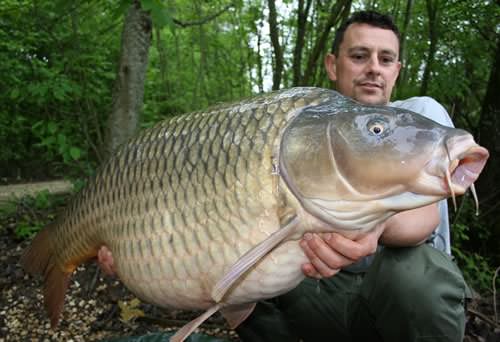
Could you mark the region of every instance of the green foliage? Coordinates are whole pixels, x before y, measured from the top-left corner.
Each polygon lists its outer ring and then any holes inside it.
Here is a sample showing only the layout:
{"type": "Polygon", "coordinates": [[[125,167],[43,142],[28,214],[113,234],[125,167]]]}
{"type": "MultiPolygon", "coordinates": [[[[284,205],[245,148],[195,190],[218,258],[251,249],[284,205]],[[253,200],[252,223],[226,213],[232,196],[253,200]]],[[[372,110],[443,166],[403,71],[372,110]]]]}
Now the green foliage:
{"type": "MultiPolygon", "coordinates": [[[[441,1],[438,10],[438,34],[437,48],[428,90],[426,94],[421,94],[422,75],[429,48],[429,24],[425,1],[416,1],[413,6],[411,20],[406,42],[407,60],[403,61],[403,67],[406,71],[407,79],[397,90],[397,98],[404,98],[420,95],[427,95],[436,99],[447,108],[456,126],[474,132],[480,119],[479,115],[491,66],[492,54],[495,50],[495,30],[497,29],[500,6],[493,1],[454,0],[452,1],[441,1]],[[483,56],[483,62],[479,62],[479,56],[483,56]]],[[[401,12],[397,17],[399,26],[403,25],[403,16],[401,12]]]]}
{"type": "Polygon", "coordinates": [[[96,4],[89,2],[66,3],[62,6],[52,2],[5,1],[0,4],[0,59],[4,61],[0,65],[0,140],[0,164],[1,176],[9,178],[14,176],[43,178],[64,175],[69,171],[77,175],[94,163],[103,124],[102,117],[111,102],[111,90],[115,72],[113,58],[118,54],[119,44],[118,23],[110,23],[109,16],[115,9],[116,3],[96,4]],[[96,34],[100,30],[107,34],[96,34]],[[104,48],[96,49],[100,45],[104,48]]]}
{"type": "Polygon", "coordinates": [[[170,28],[174,28],[174,23],[172,15],[174,11],[174,8],[170,6],[170,2],[166,2],[158,0],[141,0],[141,8],[147,11],[150,11],[152,18],[154,27],[161,29],[165,26],[169,26],[170,28]]]}
{"type": "MultiPolygon", "coordinates": [[[[47,1],[5,0],[0,3],[0,124],[0,179],[25,178],[42,179],[70,175],[78,177],[92,173],[103,145],[103,134],[113,101],[112,93],[118,65],[122,24],[131,2],[126,0],[92,1],[47,1]]],[[[150,11],[153,21],[153,42],[150,48],[141,127],[147,127],[166,117],[196,110],[221,102],[236,101],[258,91],[270,91],[273,65],[265,1],[141,0],[142,7],[150,11]]],[[[453,116],[456,125],[475,133],[480,123],[481,105],[490,71],[500,15],[500,7],[495,1],[452,0],[440,2],[438,17],[438,44],[427,93],[443,104],[453,116]]],[[[487,250],[490,227],[484,226],[481,219],[474,216],[470,204],[464,204],[453,220],[453,239],[454,253],[467,278],[479,288],[486,288],[495,261],[489,259],[493,252],[487,250]]],[[[405,78],[397,87],[397,99],[420,95],[422,76],[429,50],[429,21],[425,1],[413,1],[405,48],[408,53],[403,63],[405,78]]],[[[280,3],[278,21],[285,60],[283,87],[292,85],[293,56],[297,32],[297,2],[287,0],[280,3]]],[[[300,67],[304,71],[316,40],[322,29],[335,1],[313,1],[310,9],[300,67]]],[[[401,28],[404,22],[406,0],[375,1],[358,0],[352,2],[351,11],[372,8],[392,14],[401,28]]],[[[22,209],[17,217],[22,236],[30,234],[46,221],[38,221],[22,209]]],[[[308,85],[329,87],[330,83],[321,65],[321,57],[308,85]]],[[[332,43],[334,27],[330,33],[323,55],[332,43]]],[[[26,205],[16,205],[16,213],[26,205]]],[[[39,205],[24,199],[21,203],[39,205]]]]}
{"type": "Polygon", "coordinates": [[[491,291],[491,286],[494,270],[490,264],[490,261],[485,257],[475,252],[460,249],[452,245],[452,252],[468,284],[477,291],[482,293],[491,291]]]}
{"type": "Polygon", "coordinates": [[[78,147],[78,142],[75,140],[78,135],[70,131],[71,127],[62,127],[57,123],[53,121],[48,121],[40,120],[32,126],[32,131],[34,136],[41,141],[33,146],[42,148],[47,154],[47,159],[53,159],[57,156],[62,157],[63,161],[71,167],[71,162],[79,160],[82,156],[82,149],[78,147]]]}
{"type": "MultiPolygon", "coordinates": [[[[153,44],[150,49],[150,58],[145,90],[145,103],[143,113],[143,126],[148,126],[164,117],[197,110],[215,103],[231,101],[252,95],[252,86],[249,76],[253,61],[249,61],[249,42],[251,33],[251,17],[240,9],[230,8],[202,25],[194,24],[182,28],[171,25],[161,28],[155,28],[153,44]]],[[[180,1],[169,3],[169,9],[161,8],[152,10],[153,18],[157,11],[175,14],[177,20],[187,24],[215,15],[224,9],[228,2],[220,1],[208,3],[197,1],[188,4],[180,1]],[[182,13],[174,10],[182,8],[182,13]]]]}
{"type": "Polygon", "coordinates": [[[30,238],[42,228],[55,218],[54,212],[56,208],[64,204],[67,197],[66,195],[58,195],[50,194],[46,189],[33,196],[25,196],[18,200],[7,201],[0,206],[0,222],[12,221],[13,223],[15,236],[20,239],[25,239],[30,238]]]}
{"type": "Polygon", "coordinates": [[[479,249],[472,247],[486,243],[492,234],[489,228],[483,225],[481,219],[475,213],[475,207],[473,202],[467,195],[462,198],[460,206],[456,213],[452,213],[451,235],[452,239],[452,252],[469,285],[473,287],[476,291],[483,292],[490,290],[494,271],[491,260],[487,257],[488,253],[479,249]]]}

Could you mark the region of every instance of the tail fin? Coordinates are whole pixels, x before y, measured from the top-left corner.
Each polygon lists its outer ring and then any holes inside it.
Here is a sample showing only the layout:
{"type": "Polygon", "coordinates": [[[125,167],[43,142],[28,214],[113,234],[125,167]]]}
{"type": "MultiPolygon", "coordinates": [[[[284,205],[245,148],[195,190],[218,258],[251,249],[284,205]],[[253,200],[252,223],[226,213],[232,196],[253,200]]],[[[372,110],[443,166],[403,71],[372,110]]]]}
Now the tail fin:
{"type": "Polygon", "coordinates": [[[68,287],[71,273],[65,272],[56,262],[54,252],[51,246],[50,236],[51,226],[49,225],[42,230],[37,234],[29,247],[25,251],[21,259],[21,264],[26,271],[33,275],[42,275],[44,279],[44,302],[46,310],[50,318],[52,329],[58,325],[59,319],[64,303],[65,294],[68,287]]]}

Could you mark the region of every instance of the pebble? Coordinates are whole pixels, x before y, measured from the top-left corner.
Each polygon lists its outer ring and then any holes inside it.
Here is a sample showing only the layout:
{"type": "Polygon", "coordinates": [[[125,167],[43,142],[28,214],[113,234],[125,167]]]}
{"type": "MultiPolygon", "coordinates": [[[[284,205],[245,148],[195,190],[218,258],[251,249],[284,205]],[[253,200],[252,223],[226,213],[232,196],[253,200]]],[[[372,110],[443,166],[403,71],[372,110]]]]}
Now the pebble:
{"type": "MultiPolygon", "coordinates": [[[[113,298],[125,301],[129,301],[135,297],[128,292],[118,280],[104,277],[100,277],[92,293],[88,294],[86,288],[95,275],[95,268],[81,266],[72,278],[71,285],[66,295],[62,321],[57,329],[52,330],[43,303],[42,284],[39,279],[29,276],[19,269],[2,275],[4,281],[0,289],[0,342],[22,341],[45,342],[63,341],[84,342],[100,341],[121,336],[137,335],[138,331],[145,332],[173,331],[179,328],[161,326],[139,320],[131,324],[126,324],[120,321],[120,312],[113,298]]],[[[7,269],[6,262],[11,264],[13,260],[18,260],[27,243],[23,242],[14,248],[6,249],[0,238],[0,249],[2,253],[0,261],[0,271],[7,269]]],[[[221,328],[210,332],[228,337],[228,331],[221,328]]],[[[155,309],[146,313],[152,316],[161,313],[161,309],[155,309]]],[[[195,317],[186,315],[186,319],[189,320],[195,317]]],[[[164,317],[171,317],[165,312],[164,317]]],[[[232,341],[239,341],[233,337],[232,341]]]]}

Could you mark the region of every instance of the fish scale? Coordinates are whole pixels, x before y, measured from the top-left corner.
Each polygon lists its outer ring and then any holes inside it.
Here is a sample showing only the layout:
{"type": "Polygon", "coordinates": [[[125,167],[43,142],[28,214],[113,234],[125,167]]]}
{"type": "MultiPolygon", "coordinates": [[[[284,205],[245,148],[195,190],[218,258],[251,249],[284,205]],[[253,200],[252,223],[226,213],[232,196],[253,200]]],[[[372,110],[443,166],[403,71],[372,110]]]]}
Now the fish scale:
{"type": "MultiPolygon", "coordinates": [[[[248,102],[238,106],[228,107],[205,113],[195,113],[167,120],[141,134],[119,150],[70,208],[66,217],[76,217],[76,219],[64,220],[63,227],[55,232],[55,245],[66,247],[55,254],[66,267],[76,259],[74,255],[91,254],[102,244],[107,245],[115,256],[117,272],[124,283],[140,296],[155,302],[172,286],[177,289],[189,277],[195,277],[206,269],[204,249],[208,250],[212,261],[217,260],[216,266],[207,277],[207,283],[186,297],[199,298],[201,292],[204,301],[210,302],[210,289],[228,266],[260,240],[279,228],[276,224],[257,234],[247,233],[257,225],[255,220],[275,199],[273,193],[262,190],[270,188],[271,159],[279,133],[279,128],[288,120],[287,113],[294,100],[285,101],[281,106],[266,98],[262,98],[256,103],[248,102]],[[162,278],[158,286],[145,285],[162,278]],[[171,266],[165,265],[175,259],[171,266]]],[[[316,96],[311,96],[310,102],[319,100],[316,96]]]]}
{"type": "Polygon", "coordinates": [[[23,256],[22,263],[28,272],[42,274],[45,279],[44,298],[53,326],[58,323],[70,275],[79,264],[109,249],[116,272],[125,285],[139,297],[156,305],[181,309],[208,309],[205,313],[179,330],[171,341],[181,341],[209,316],[219,309],[232,327],[236,326],[252,312],[255,302],[281,294],[296,286],[304,277],[300,267],[307,259],[298,242],[304,232],[339,232],[353,239],[400,211],[432,203],[449,195],[449,189],[442,189],[442,184],[448,184],[453,193],[462,193],[477,177],[487,158],[487,151],[476,144],[467,132],[444,127],[411,112],[379,106],[362,106],[332,91],[318,88],[295,88],[260,96],[231,105],[220,105],[209,110],[169,118],[142,132],[120,148],[76,197],[58,220],[39,232],[23,256]],[[450,176],[453,171],[468,177],[450,176]],[[429,169],[426,157],[433,160],[429,169]]]}

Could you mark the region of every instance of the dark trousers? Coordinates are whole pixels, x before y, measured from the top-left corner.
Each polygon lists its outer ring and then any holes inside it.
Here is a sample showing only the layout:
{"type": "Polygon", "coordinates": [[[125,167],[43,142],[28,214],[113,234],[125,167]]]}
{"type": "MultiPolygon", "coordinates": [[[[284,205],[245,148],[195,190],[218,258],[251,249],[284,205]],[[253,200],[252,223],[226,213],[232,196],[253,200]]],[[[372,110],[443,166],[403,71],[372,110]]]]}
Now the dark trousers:
{"type": "Polygon", "coordinates": [[[465,321],[464,307],[466,284],[460,271],[448,255],[426,245],[407,248],[386,248],[379,252],[366,273],[351,273],[344,270],[331,278],[320,280],[306,279],[298,287],[286,294],[271,300],[260,302],[250,317],[237,328],[237,333],[243,341],[254,342],[267,341],[271,342],[314,341],[364,341],[404,342],[421,341],[458,342],[463,340],[465,321]]]}

